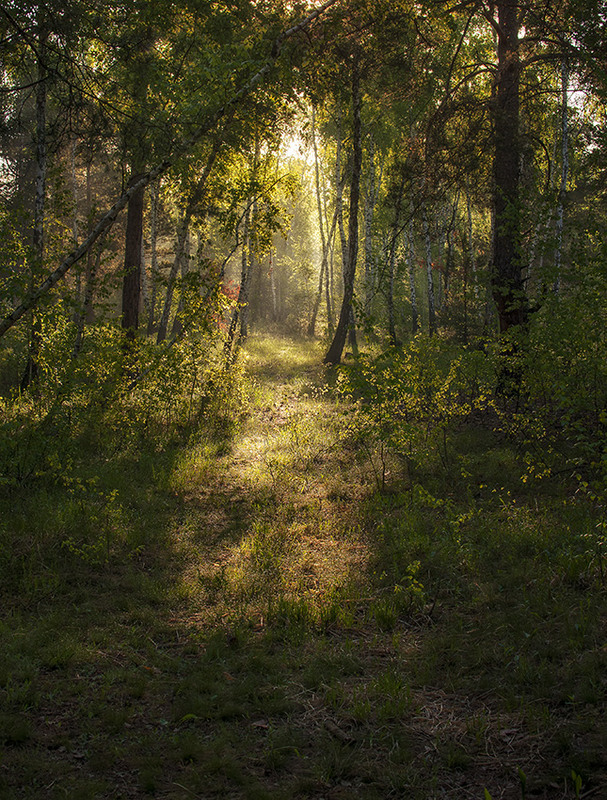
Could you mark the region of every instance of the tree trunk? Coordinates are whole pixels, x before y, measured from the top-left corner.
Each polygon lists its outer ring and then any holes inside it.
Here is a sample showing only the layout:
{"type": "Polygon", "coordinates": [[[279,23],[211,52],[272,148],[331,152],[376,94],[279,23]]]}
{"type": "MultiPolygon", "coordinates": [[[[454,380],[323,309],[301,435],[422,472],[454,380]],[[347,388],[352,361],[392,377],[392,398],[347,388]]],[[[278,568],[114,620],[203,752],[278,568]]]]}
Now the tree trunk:
{"type": "MultiPolygon", "coordinates": [[[[307,330],[307,335],[313,337],[315,334],[316,321],[322,297],[326,263],[323,257],[319,273],[319,283],[310,319],[307,330]]],[[[328,275],[327,280],[328,282],[328,275]]]]}
{"type": "Polygon", "coordinates": [[[395,320],[394,297],[395,273],[395,264],[396,260],[395,247],[395,242],[390,249],[389,260],[389,277],[387,301],[388,315],[388,323],[390,343],[394,346],[398,345],[398,340],[396,335],[395,320]]]}
{"type": "Polygon", "coordinates": [[[316,321],[322,298],[324,283],[326,306],[327,304],[327,323],[330,330],[332,327],[331,310],[329,252],[334,237],[337,218],[337,209],[334,214],[331,228],[328,235],[326,246],[323,243],[323,257],[319,277],[319,283],[314,305],[307,331],[308,336],[314,336],[315,332],[316,321]]]}
{"type": "Polygon", "coordinates": [[[523,283],[520,244],[520,208],[519,187],[520,165],[519,112],[519,96],[520,78],[518,8],[517,0],[498,0],[498,63],[495,81],[494,122],[495,147],[493,165],[493,180],[494,231],[493,240],[492,291],[498,314],[500,332],[505,332],[514,326],[524,325],[528,317],[528,305],[523,283]]]}
{"type": "Polygon", "coordinates": [[[371,310],[371,305],[375,287],[375,265],[373,259],[372,225],[375,207],[377,200],[374,139],[371,135],[369,149],[369,171],[365,195],[364,214],[364,241],[365,263],[365,279],[364,283],[365,291],[364,306],[365,314],[369,314],[371,310]]]}
{"type": "Polygon", "coordinates": [[[554,284],[554,290],[557,294],[560,290],[564,213],[564,204],[567,187],[569,162],[568,149],[568,101],[569,73],[567,61],[563,59],[561,67],[561,85],[562,93],[561,116],[561,179],[556,216],[556,242],[554,260],[555,275],[554,284]]]}
{"type": "MultiPolygon", "coordinates": [[[[69,151],[70,155],[70,166],[72,213],[72,238],[74,247],[78,246],[79,233],[78,216],[78,188],[76,168],[76,155],[77,141],[75,137],[71,139],[69,151]]],[[[75,298],[76,306],[80,306],[82,299],[82,276],[80,271],[77,271],[75,283],[75,298]]],[[[76,313],[75,318],[79,317],[79,312],[76,313]]]]}
{"type": "Polygon", "coordinates": [[[336,206],[337,222],[341,245],[342,263],[342,276],[344,275],[348,258],[348,247],[343,218],[343,189],[345,181],[341,174],[342,133],[341,126],[341,117],[339,121],[336,155],[335,173],[336,187],[336,206]]]}
{"type": "MultiPolygon", "coordinates": [[[[184,330],[183,319],[183,313],[185,305],[184,296],[184,289],[182,288],[177,308],[172,322],[171,333],[171,337],[179,337],[184,330]]],[[[190,251],[190,235],[188,230],[186,235],[186,239],[184,247],[183,256],[181,260],[181,277],[183,286],[183,280],[189,272],[191,256],[190,251]]]]}
{"type": "MultiPolygon", "coordinates": [[[[87,260],[85,274],[85,306],[84,323],[90,325],[94,323],[94,307],[93,303],[96,271],[96,260],[94,251],[92,248],[87,251],[87,260]],[[87,304],[86,300],[87,295],[89,299],[87,304]]],[[[90,221],[93,216],[93,207],[95,200],[92,191],[91,168],[92,164],[90,158],[87,163],[86,178],[86,200],[87,216],[90,221]]],[[[101,253],[101,243],[105,238],[105,234],[98,244],[98,253],[101,253]]]]}
{"type": "MultiPolygon", "coordinates": [[[[243,264],[244,272],[244,280],[241,286],[244,290],[244,294],[240,311],[240,330],[239,343],[244,342],[249,333],[251,284],[253,275],[253,269],[255,265],[253,257],[253,248],[251,245],[252,231],[254,234],[258,223],[258,205],[257,194],[255,194],[253,200],[248,230],[246,253],[243,248],[244,258],[243,264]]],[[[255,148],[253,166],[253,178],[256,179],[259,167],[261,152],[259,133],[255,134],[255,148]]]]}
{"type": "MultiPolygon", "coordinates": [[[[128,338],[133,339],[138,329],[141,293],[141,245],[143,226],[144,190],[143,186],[135,191],[130,198],[128,205],[125,244],[124,271],[122,301],[122,327],[125,331],[128,338]]],[[[138,170],[130,180],[129,186],[135,185],[142,176],[138,170]]]]}
{"type": "Polygon", "coordinates": [[[314,337],[317,316],[320,306],[322,295],[324,275],[327,273],[326,279],[328,284],[329,277],[328,274],[328,243],[325,235],[324,220],[320,182],[320,172],[315,130],[315,108],[313,105],[312,110],[312,141],[314,157],[315,177],[315,183],[319,229],[321,238],[322,258],[319,276],[319,284],[315,300],[307,331],[308,336],[314,337]]]}
{"type": "Polygon", "coordinates": [[[419,316],[415,280],[415,251],[413,231],[413,221],[411,217],[406,235],[407,241],[407,260],[409,280],[411,309],[412,311],[412,332],[414,335],[418,332],[419,326],[419,316]]]}
{"type": "Polygon", "coordinates": [[[242,325],[242,316],[247,307],[251,274],[251,261],[249,257],[249,234],[251,211],[249,206],[246,211],[243,224],[244,226],[241,261],[241,277],[237,302],[236,306],[233,312],[224,348],[225,359],[228,366],[232,364],[236,355],[243,331],[246,336],[247,329],[246,322],[242,325]],[[240,326],[240,336],[236,335],[240,326]]]}
{"type": "MultiPolygon", "coordinates": [[[[34,217],[32,241],[32,264],[30,282],[30,292],[33,293],[37,276],[42,269],[44,257],[44,219],[46,195],[47,161],[46,122],[47,90],[47,78],[45,62],[46,52],[46,34],[43,30],[41,7],[38,11],[38,45],[39,49],[37,71],[36,98],[36,167],[34,217]]],[[[37,311],[32,310],[27,361],[20,387],[23,392],[38,379],[38,358],[41,334],[39,317],[37,311]]]]}
{"type": "Polygon", "coordinates": [[[395,206],[393,227],[392,234],[389,245],[389,278],[387,299],[389,336],[392,345],[396,346],[398,342],[396,334],[395,321],[394,296],[396,261],[396,254],[400,229],[400,223],[406,176],[404,170],[401,172],[401,178],[395,206]]]}
{"type": "Polygon", "coordinates": [[[470,194],[467,194],[467,212],[468,234],[468,257],[473,284],[473,288],[475,299],[478,304],[479,296],[479,288],[476,267],[476,261],[473,234],[473,227],[472,208],[470,194]]]}
{"type": "Polygon", "coordinates": [[[158,186],[152,183],[150,186],[150,266],[151,288],[148,311],[147,335],[150,336],[154,333],[155,323],[156,302],[158,287],[158,260],[157,249],[158,227],[158,186]]]}
{"type": "MultiPolygon", "coordinates": [[[[105,238],[98,241],[96,259],[89,258],[90,264],[88,264],[84,298],[82,307],[79,318],[77,322],[77,331],[73,351],[73,356],[77,357],[81,350],[84,337],[85,322],[90,315],[90,311],[92,307],[96,279],[99,269],[105,238]]],[[[88,255],[93,256],[92,249],[88,255]]]]}
{"type": "Polygon", "coordinates": [[[175,285],[178,274],[183,271],[184,254],[192,216],[203,195],[206,184],[212,170],[219,151],[220,144],[217,138],[214,143],[202,173],[188,201],[188,205],[180,223],[178,231],[175,256],[168,279],[167,288],[163,310],[159,325],[157,337],[157,345],[166,339],[175,285]]]}
{"type": "Polygon", "coordinates": [[[349,236],[347,250],[347,259],[344,270],[344,292],[339,320],[332,343],[324,359],[324,364],[338,364],[341,359],[352,314],[352,303],[358,251],[358,216],[360,192],[360,180],[362,160],[361,111],[362,102],[360,86],[359,54],[354,54],[352,65],[353,149],[353,157],[350,193],[349,224],[349,236]]]}

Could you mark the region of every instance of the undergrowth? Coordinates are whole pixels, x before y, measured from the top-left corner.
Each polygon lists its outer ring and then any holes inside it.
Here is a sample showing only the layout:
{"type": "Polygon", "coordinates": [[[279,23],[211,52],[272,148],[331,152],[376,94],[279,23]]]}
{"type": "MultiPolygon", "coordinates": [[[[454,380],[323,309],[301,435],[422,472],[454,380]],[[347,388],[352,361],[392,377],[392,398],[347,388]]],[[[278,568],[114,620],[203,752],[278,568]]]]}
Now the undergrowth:
{"type": "MultiPolygon", "coordinates": [[[[559,426],[557,411],[539,397],[537,371],[514,398],[495,394],[500,361],[481,349],[458,350],[445,341],[417,339],[407,348],[359,360],[328,386],[315,344],[266,337],[251,341],[235,373],[227,375],[208,340],[184,341],[154,370],[154,348],[139,352],[139,381],[100,358],[51,377],[36,395],[3,400],[0,659],[0,798],[219,797],[495,798],[600,796],[607,774],[604,716],[606,699],[604,494],[598,446],[569,438],[573,422],[559,426]]],[[[115,332],[100,330],[98,346],[115,354],[115,332]]],[[[600,438],[601,415],[575,434],[600,438]]]]}

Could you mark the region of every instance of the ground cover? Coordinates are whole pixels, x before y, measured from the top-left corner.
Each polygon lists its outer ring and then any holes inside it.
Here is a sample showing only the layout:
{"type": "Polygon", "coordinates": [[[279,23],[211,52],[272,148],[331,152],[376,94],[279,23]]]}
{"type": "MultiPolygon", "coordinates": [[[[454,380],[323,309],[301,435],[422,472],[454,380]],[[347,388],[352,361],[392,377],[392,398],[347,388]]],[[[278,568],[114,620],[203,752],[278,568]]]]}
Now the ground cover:
{"type": "Polygon", "coordinates": [[[205,420],[158,446],[144,437],[104,459],[87,456],[94,484],[82,472],[61,484],[11,485],[2,499],[2,607],[0,613],[0,798],[37,798],[563,798],[607,796],[607,730],[605,726],[606,609],[600,515],[568,475],[532,480],[523,450],[489,416],[479,414],[454,426],[447,451],[429,452],[413,467],[361,430],[354,408],[318,366],[322,353],[310,343],[269,337],[250,340],[247,355],[248,391],[241,407],[228,410],[231,423],[205,420]],[[106,531],[85,547],[79,526],[106,531]]]}

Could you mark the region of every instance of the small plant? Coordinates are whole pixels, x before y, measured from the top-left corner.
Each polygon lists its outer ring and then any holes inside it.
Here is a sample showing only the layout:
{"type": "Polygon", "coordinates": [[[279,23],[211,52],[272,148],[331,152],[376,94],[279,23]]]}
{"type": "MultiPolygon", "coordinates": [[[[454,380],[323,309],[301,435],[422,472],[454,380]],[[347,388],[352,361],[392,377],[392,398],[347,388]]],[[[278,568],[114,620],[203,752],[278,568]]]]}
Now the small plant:
{"type": "Polygon", "coordinates": [[[576,800],[578,800],[581,796],[581,792],[583,784],[582,778],[576,771],[572,769],[571,772],[571,779],[576,800]]]}

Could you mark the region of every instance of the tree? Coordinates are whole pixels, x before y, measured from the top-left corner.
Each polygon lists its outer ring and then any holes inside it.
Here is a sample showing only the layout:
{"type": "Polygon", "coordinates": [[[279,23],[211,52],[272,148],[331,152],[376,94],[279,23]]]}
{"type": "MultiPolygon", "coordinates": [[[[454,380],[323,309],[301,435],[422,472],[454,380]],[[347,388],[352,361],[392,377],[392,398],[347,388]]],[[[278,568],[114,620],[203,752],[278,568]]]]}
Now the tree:
{"type": "MultiPolygon", "coordinates": [[[[63,259],[57,268],[52,271],[19,302],[11,310],[0,323],[0,337],[8,331],[50,291],[90,249],[95,243],[113,224],[120,212],[129,204],[130,200],[162,175],[168,172],[180,159],[187,158],[198,142],[215,130],[219,122],[233,109],[239,108],[247,97],[252,95],[280,57],[286,42],[314,23],[316,19],[338,1],[329,0],[309,13],[305,18],[286,28],[268,44],[262,33],[263,53],[253,69],[242,76],[235,89],[231,89],[235,73],[227,63],[227,73],[221,73],[218,81],[219,87],[201,113],[198,108],[182,122],[183,139],[176,145],[166,128],[160,139],[164,149],[156,154],[156,165],[133,178],[126,189],[107,212],[101,217],[84,240],[63,259]]],[[[242,52],[238,64],[242,65],[242,52]]],[[[221,63],[216,58],[214,64],[221,63]]]]}
{"type": "Polygon", "coordinates": [[[361,54],[356,47],[350,57],[352,118],[352,169],[350,185],[347,259],[344,265],[344,289],[341,310],[332,342],[324,358],[324,363],[332,365],[340,362],[344,348],[352,311],[352,303],[358,253],[358,214],[360,194],[360,182],[362,163],[362,147],[361,114],[362,100],[360,80],[361,54]]]}

